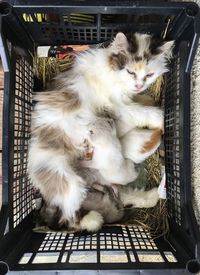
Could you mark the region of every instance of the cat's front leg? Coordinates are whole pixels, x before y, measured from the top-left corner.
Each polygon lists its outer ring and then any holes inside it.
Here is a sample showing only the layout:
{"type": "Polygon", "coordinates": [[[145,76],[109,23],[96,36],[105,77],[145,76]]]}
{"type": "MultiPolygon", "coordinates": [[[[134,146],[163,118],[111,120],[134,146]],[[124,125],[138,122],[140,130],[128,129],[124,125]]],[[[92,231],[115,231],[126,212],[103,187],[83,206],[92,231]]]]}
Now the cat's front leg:
{"type": "Polygon", "coordinates": [[[123,153],[124,157],[130,159],[135,163],[140,163],[142,162],[155,152],[159,146],[161,141],[161,130],[159,129],[141,129],[135,128],[137,129],[133,129],[126,134],[120,139],[123,153]]]}
{"type": "Polygon", "coordinates": [[[164,126],[164,116],[163,112],[160,108],[152,106],[144,106],[137,104],[138,105],[135,104],[133,108],[132,114],[134,118],[135,123],[138,128],[146,127],[150,129],[161,129],[163,132],[164,126]]]}
{"type": "Polygon", "coordinates": [[[125,135],[126,133],[135,128],[143,128],[156,129],[160,129],[163,133],[164,131],[164,116],[163,112],[160,108],[152,106],[145,106],[138,104],[136,104],[132,103],[134,104],[128,105],[120,111],[121,115],[119,120],[117,121],[116,122],[116,126],[119,138],[125,135]]]}
{"type": "Polygon", "coordinates": [[[128,159],[124,159],[120,152],[117,152],[117,154],[112,156],[108,155],[108,151],[105,150],[107,149],[102,148],[100,155],[98,150],[94,151],[94,157],[93,159],[88,161],[86,160],[80,161],[80,163],[81,167],[90,168],[90,169],[94,169],[97,171],[98,179],[100,179],[101,184],[109,185],[116,184],[125,185],[133,181],[137,178],[138,174],[138,172],[135,167],[135,165],[132,160],[128,159]]]}

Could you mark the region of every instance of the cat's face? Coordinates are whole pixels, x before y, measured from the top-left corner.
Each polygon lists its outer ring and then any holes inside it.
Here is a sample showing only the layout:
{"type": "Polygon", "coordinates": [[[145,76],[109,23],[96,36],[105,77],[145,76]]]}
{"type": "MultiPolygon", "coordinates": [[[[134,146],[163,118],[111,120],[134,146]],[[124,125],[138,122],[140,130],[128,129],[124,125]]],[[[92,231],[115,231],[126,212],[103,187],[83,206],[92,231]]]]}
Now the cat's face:
{"type": "Polygon", "coordinates": [[[157,78],[159,76],[168,71],[167,64],[168,59],[171,57],[172,49],[174,41],[163,42],[163,41],[156,39],[150,35],[136,33],[128,39],[123,33],[118,33],[110,47],[109,65],[116,75],[116,81],[120,83],[124,88],[124,90],[134,94],[139,93],[147,89],[157,78]]]}

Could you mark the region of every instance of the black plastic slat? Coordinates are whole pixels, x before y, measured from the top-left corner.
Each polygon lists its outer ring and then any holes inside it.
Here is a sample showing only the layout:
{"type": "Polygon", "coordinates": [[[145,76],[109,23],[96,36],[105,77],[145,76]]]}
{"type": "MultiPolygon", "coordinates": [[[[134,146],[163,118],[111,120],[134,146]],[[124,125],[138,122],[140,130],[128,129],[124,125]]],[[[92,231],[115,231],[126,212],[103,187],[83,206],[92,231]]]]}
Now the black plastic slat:
{"type": "MultiPolygon", "coordinates": [[[[144,270],[155,271],[160,270],[184,269],[190,259],[199,259],[199,234],[191,203],[191,190],[190,169],[186,170],[190,166],[189,129],[183,128],[184,122],[189,126],[188,106],[190,89],[190,72],[198,41],[197,24],[198,20],[195,16],[198,10],[197,5],[190,3],[166,3],[139,1],[55,1],[51,0],[42,5],[39,0],[23,1],[14,1],[13,8],[9,15],[4,17],[4,26],[5,32],[2,33],[4,50],[10,45],[15,54],[11,54],[12,69],[8,66],[5,76],[4,129],[4,162],[3,176],[4,182],[4,203],[0,218],[4,222],[0,232],[3,236],[7,219],[9,218],[10,227],[7,234],[0,240],[0,260],[7,263],[11,270],[43,270],[98,269],[144,270]],[[34,47],[38,45],[85,44],[97,43],[111,40],[117,31],[136,31],[151,32],[161,36],[170,19],[169,27],[167,33],[167,39],[176,39],[176,47],[174,59],[167,77],[167,87],[165,97],[165,143],[167,183],[168,208],[170,231],[168,242],[163,237],[154,240],[148,231],[137,226],[105,227],[97,234],[88,234],[84,232],[75,234],[54,233],[38,234],[31,232],[32,225],[29,220],[34,204],[30,183],[27,174],[27,158],[32,104],[31,97],[33,86],[33,75],[29,51],[33,51],[34,47]],[[78,256],[87,256],[87,262],[82,261],[74,262],[78,256]],[[153,261],[144,260],[147,254],[151,254],[153,261]],[[122,257],[122,262],[114,262],[115,256],[122,257]],[[43,256],[48,256],[52,262],[48,264],[43,256]],[[37,261],[42,256],[43,263],[37,261]],[[170,261],[174,256],[177,262],[170,261]],[[183,42],[184,48],[179,49],[183,42]],[[157,261],[156,256],[163,261],[157,261]],[[6,46],[5,41],[10,41],[6,46]]],[[[1,56],[9,62],[10,55],[1,50],[1,56]]]]}

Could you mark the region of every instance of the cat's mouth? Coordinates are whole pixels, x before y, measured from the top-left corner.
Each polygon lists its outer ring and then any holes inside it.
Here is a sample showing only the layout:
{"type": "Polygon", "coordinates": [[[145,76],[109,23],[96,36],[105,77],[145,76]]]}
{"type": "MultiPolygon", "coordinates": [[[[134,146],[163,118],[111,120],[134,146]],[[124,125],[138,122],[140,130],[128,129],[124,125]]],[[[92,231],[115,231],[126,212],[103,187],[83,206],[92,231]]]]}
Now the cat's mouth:
{"type": "Polygon", "coordinates": [[[144,89],[145,88],[141,88],[137,89],[139,88],[134,88],[134,92],[137,93],[139,93],[143,91],[144,89]]]}

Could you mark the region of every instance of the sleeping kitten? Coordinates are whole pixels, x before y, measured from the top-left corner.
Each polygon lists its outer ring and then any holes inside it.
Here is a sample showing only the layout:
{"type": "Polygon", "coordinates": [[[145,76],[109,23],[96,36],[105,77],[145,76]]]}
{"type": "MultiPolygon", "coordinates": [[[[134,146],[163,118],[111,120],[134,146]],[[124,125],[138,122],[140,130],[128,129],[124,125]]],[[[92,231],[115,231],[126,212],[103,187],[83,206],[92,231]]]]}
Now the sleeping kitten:
{"type": "Polygon", "coordinates": [[[81,161],[80,164],[84,167],[90,168],[97,169],[102,178],[101,180],[102,184],[106,185],[110,185],[110,183],[126,184],[129,182],[131,182],[130,177],[136,179],[137,175],[134,164],[138,164],[144,161],[156,151],[159,146],[161,142],[161,129],[139,129],[137,128],[133,129],[120,139],[116,138],[116,131],[114,123],[111,119],[99,118],[93,123],[89,126],[90,132],[88,139],[88,144],[89,148],[93,148],[92,152],[92,156],[90,160],[86,159],[81,161]],[[113,138],[112,132],[115,131],[115,137],[113,138]],[[121,159],[123,156],[123,162],[121,159]]]}
{"type": "MultiPolygon", "coordinates": [[[[87,183],[77,172],[75,166],[77,159],[81,158],[84,150],[82,147],[83,139],[89,139],[90,137],[88,125],[96,120],[97,115],[105,116],[105,111],[114,117],[118,137],[123,137],[129,132],[137,127],[147,127],[151,129],[163,129],[163,113],[159,108],[150,106],[146,107],[132,101],[132,95],[142,91],[155,81],[158,76],[167,71],[167,61],[171,54],[173,41],[156,43],[150,35],[136,34],[128,41],[124,34],[118,33],[110,48],[93,50],[80,54],[71,70],[57,78],[54,90],[39,93],[34,97],[37,102],[33,113],[32,128],[32,136],[29,151],[28,172],[33,185],[39,188],[44,198],[50,205],[58,207],[62,213],[63,218],[67,220],[74,220],[79,209],[87,194],[87,183]]],[[[124,169],[129,171],[132,164],[132,176],[135,177],[134,164],[124,159],[121,149],[121,145],[118,145],[119,159],[124,169]]],[[[120,184],[119,179],[111,181],[110,172],[104,170],[104,177],[108,177],[111,183],[120,184]]],[[[146,142],[141,131],[141,139],[146,142]]],[[[111,163],[115,167],[114,158],[111,163]]]]}
{"type": "MultiPolygon", "coordinates": [[[[87,139],[89,144],[93,148],[93,152],[91,160],[85,160],[81,161],[81,165],[85,167],[92,168],[98,170],[99,175],[101,179],[102,184],[107,185],[111,185],[111,183],[117,183],[115,184],[125,185],[130,182],[135,180],[138,174],[135,168],[134,162],[127,158],[124,158],[123,149],[121,145],[120,141],[117,136],[115,124],[113,119],[106,118],[97,118],[94,122],[88,125],[89,135],[87,139]]],[[[143,143],[145,143],[146,139],[143,143]]],[[[140,150],[138,147],[138,151],[140,150]]]]}
{"type": "MultiPolygon", "coordinates": [[[[81,206],[80,210],[76,213],[76,219],[73,221],[67,221],[63,219],[62,213],[59,208],[44,202],[42,207],[39,212],[39,216],[37,218],[37,223],[36,227],[47,226],[50,230],[59,231],[81,231],[85,230],[89,232],[95,232],[101,229],[102,225],[106,223],[107,224],[119,222],[123,218],[125,213],[124,211],[126,207],[139,208],[147,208],[154,207],[157,203],[159,198],[158,195],[157,188],[154,188],[148,191],[140,190],[134,190],[131,188],[120,188],[118,194],[116,194],[112,187],[104,186],[100,183],[93,183],[87,193],[87,195],[81,206]]],[[[88,175],[90,172],[91,178],[93,178],[93,171],[87,171],[88,175]]]]}

